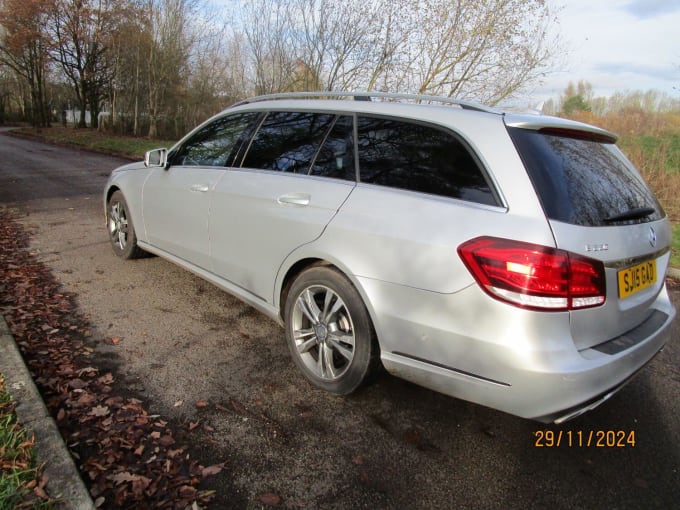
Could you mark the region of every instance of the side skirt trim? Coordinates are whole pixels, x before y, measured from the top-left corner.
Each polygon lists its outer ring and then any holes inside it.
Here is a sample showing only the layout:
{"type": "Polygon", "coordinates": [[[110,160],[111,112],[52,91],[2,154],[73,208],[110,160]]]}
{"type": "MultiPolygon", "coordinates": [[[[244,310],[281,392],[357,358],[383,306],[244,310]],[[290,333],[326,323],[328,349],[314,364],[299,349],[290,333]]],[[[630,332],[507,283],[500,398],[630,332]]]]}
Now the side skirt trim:
{"type": "Polygon", "coordinates": [[[422,363],[426,364],[462,375],[480,380],[489,383],[491,383],[506,387],[511,387],[511,384],[499,381],[451,367],[440,363],[434,362],[421,358],[400,352],[393,352],[392,355],[399,356],[406,358],[422,363]]]}

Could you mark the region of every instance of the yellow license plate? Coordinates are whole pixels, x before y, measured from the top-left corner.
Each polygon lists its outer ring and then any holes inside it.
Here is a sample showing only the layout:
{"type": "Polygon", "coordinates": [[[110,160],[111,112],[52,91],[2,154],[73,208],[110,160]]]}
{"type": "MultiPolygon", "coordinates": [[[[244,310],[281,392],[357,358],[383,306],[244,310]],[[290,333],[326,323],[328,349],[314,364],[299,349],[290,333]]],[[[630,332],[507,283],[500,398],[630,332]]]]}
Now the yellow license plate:
{"type": "Polygon", "coordinates": [[[657,280],[657,275],[656,260],[650,260],[622,270],[618,271],[618,284],[619,298],[623,299],[644,289],[654,284],[657,280]]]}

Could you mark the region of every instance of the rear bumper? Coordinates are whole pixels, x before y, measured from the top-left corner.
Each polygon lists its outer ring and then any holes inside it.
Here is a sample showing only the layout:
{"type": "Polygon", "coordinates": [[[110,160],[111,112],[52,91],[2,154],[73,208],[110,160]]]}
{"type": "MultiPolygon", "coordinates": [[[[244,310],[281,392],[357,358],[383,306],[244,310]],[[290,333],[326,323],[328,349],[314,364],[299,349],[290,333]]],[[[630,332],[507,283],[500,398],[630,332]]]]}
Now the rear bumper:
{"type": "Polygon", "coordinates": [[[571,336],[568,313],[546,313],[526,311],[494,301],[474,285],[454,295],[436,294],[369,280],[360,282],[368,298],[381,346],[381,358],[386,369],[393,374],[439,392],[526,418],[547,422],[562,422],[577,416],[609,399],[660,351],[668,340],[675,311],[664,289],[650,309],[653,325],[643,323],[611,343],[629,343],[613,354],[599,346],[578,351],[571,336]]]}
{"type": "MultiPolygon", "coordinates": [[[[560,424],[575,418],[587,412],[596,408],[608,400],[622,389],[626,384],[632,380],[639,370],[633,374],[621,383],[601,394],[596,396],[589,400],[579,405],[569,409],[565,409],[557,413],[551,415],[534,418],[535,420],[546,423],[553,423],[560,424]]],[[[657,353],[661,352],[662,348],[657,353]]]]}

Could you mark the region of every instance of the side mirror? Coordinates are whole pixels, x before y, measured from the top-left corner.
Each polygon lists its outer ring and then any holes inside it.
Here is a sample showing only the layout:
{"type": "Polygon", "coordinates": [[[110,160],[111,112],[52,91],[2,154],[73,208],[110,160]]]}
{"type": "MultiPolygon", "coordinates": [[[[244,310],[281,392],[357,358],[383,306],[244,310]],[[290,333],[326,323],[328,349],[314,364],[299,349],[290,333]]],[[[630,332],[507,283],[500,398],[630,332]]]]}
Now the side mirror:
{"type": "Polygon", "coordinates": [[[167,168],[167,154],[168,152],[166,148],[162,148],[149,151],[145,152],[144,163],[146,167],[160,167],[167,168]]]}

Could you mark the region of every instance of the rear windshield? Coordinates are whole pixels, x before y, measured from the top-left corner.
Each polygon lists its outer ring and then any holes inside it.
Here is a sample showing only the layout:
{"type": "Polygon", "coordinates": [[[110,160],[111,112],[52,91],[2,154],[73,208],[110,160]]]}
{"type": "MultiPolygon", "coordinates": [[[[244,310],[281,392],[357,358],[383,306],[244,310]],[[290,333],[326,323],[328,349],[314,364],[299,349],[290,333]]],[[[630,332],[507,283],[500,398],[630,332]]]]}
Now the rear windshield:
{"type": "Polygon", "coordinates": [[[522,159],[549,219],[577,225],[590,226],[606,226],[654,221],[664,217],[665,213],[651,191],[631,164],[614,144],[543,133],[532,130],[509,127],[509,132],[522,159]]]}

